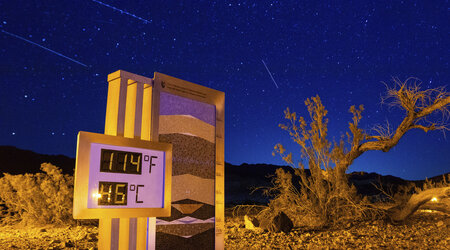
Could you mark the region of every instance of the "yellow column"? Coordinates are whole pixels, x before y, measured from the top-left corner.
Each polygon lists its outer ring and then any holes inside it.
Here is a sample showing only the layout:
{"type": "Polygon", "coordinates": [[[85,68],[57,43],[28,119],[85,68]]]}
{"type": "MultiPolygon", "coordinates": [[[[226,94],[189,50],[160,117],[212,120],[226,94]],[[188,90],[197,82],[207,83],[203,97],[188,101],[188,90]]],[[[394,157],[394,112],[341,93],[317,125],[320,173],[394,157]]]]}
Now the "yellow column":
{"type": "Polygon", "coordinates": [[[125,116],[124,133],[124,137],[130,138],[134,138],[135,134],[135,128],[136,106],[136,102],[137,86],[137,82],[133,81],[134,80],[129,79],[127,85],[127,92],[126,101],[125,116]]]}
{"type": "Polygon", "coordinates": [[[144,140],[150,140],[151,130],[151,117],[152,87],[150,84],[144,84],[143,88],[143,92],[142,113],[142,119],[141,124],[142,122],[141,131],[141,139],[144,140]]]}
{"type": "Polygon", "coordinates": [[[119,250],[128,250],[129,248],[129,241],[130,241],[129,237],[130,223],[129,224],[130,220],[129,218],[120,218],[119,231],[119,250]]]}
{"type": "MultiPolygon", "coordinates": [[[[152,135],[152,97],[153,83],[151,79],[137,75],[124,71],[119,70],[108,75],[108,83],[109,81],[105,124],[105,134],[130,138],[140,138],[143,140],[150,140],[152,135]]],[[[100,250],[107,249],[127,249],[136,247],[137,250],[146,249],[147,243],[147,218],[121,218],[119,219],[100,219],[99,228],[99,238],[98,245],[100,250]]],[[[155,228],[155,218],[150,218],[150,227],[155,228]]]]}
{"type": "Polygon", "coordinates": [[[98,245],[98,249],[111,249],[111,219],[100,219],[99,222],[99,232],[98,245]]]}
{"type": "MultiPolygon", "coordinates": [[[[105,134],[116,136],[120,136],[124,134],[125,109],[126,105],[127,87],[127,83],[125,78],[120,77],[121,71],[116,71],[108,76],[108,91],[106,112],[105,125],[105,134]]],[[[99,249],[118,249],[117,239],[111,237],[118,234],[119,226],[116,220],[109,218],[99,219],[99,234],[98,243],[99,249]]]]}
{"type": "MultiPolygon", "coordinates": [[[[150,141],[151,129],[151,110],[152,90],[152,86],[149,84],[143,84],[142,95],[142,104],[141,108],[142,110],[141,125],[140,130],[141,128],[141,139],[150,141]]],[[[147,218],[137,218],[136,245],[136,250],[145,250],[147,246],[147,218]]]]}

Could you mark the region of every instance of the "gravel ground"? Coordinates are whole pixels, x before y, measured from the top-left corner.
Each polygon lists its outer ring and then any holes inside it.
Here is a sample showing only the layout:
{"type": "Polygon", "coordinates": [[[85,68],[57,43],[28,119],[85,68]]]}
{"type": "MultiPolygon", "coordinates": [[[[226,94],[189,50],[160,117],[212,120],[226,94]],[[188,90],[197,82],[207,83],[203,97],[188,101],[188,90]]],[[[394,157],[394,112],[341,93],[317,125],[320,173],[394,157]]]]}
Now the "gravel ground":
{"type": "MultiPolygon", "coordinates": [[[[402,225],[393,225],[380,221],[361,223],[342,230],[314,230],[303,228],[296,228],[288,234],[282,233],[272,233],[259,230],[250,230],[243,228],[243,218],[227,217],[225,243],[226,249],[350,249],[437,249],[447,249],[450,244],[450,215],[438,212],[418,212],[402,225]]],[[[91,226],[44,227],[34,228],[20,228],[16,226],[6,226],[0,228],[0,249],[95,249],[97,244],[98,228],[91,226]]]]}
{"type": "Polygon", "coordinates": [[[435,212],[416,212],[407,222],[402,225],[393,225],[380,221],[361,223],[342,230],[309,230],[305,228],[296,228],[288,234],[249,230],[244,228],[242,219],[228,218],[226,225],[226,238],[225,243],[226,249],[449,249],[450,243],[450,216],[443,213],[435,212]]]}
{"type": "Polygon", "coordinates": [[[15,226],[0,227],[0,249],[94,249],[97,245],[97,241],[98,231],[97,227],[87,226],[50,227],[52,226],[33,228],[27,228],[15,226]]]}

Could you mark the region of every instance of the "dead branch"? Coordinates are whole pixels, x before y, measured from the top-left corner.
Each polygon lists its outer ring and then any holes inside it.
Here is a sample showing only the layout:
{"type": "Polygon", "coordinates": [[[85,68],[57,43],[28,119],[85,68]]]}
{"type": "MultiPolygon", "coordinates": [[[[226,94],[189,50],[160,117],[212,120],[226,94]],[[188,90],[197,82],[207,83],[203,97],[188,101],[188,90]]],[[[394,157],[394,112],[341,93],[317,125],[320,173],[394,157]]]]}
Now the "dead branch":
{"type": "MultiPolygon", "coordinates": [[[[379,185],[375,184],[376,183],[371,183],[374,187],[384,195],[391,201],[394,201],[395,200],[392,194],[392,191],[393,190],[389,190],[391,191],[389,194],[383,187],[382,182],[380,177],[378,177],[378,181],[379,185]]],[[[392,187],[390,188],[392,189],[392,187]]]]}
{"type": "MultiPolygon", "coordinates": [[[[404,118],[398,127],[393,132],[389,126],[384,128],[378,127],[374,128],[375,135],[365,135],[364,140],[357,141],[353,140],[351,150],[345,155],[344,159],[341,163],[343,169],[346,169],[358,157],[365,152],[371,150],[379,150],[387,153],[391,148],[398,144],[399,140],[403,137],[406,132],[412,129],[420,129],[426,132],[434,130],[449,130],[447,123],[450,113],[450,92],[448,92],[442,87],[433,89],[421,90],[416,78],[410,78],[401,83],[398,79],[393,79],[396,84],[393,88],[388,88],[387,95],[381,101],[391,106],[396,106],[406,111],[404,118]],[[430,114],[441,113],[443,118],[438,122],[433,122],[426,119],[430,114]],[[409,81],[413,81],[412,85],[409,81]]],[[[359,135],[360,131],[355,128],[357,121],[350,125],[350,129],[356,139],[359,135]]]]}
{"type": "Polygon", "coordinates": [[[411,215],[422,205],[434,198],[441,199],[450,197],[450,187],[443,187],[437,188],[428,189],[417,194],[413,194],[410,199],[406,203],[398,205],[387,210],[389,217],[393,223],[397,223],[403,221],[411,215]]]}
{"type": "MultiPolygon", "coordinates": [[[[417,79],[410,78],[403,82],[394,79],[395,85],[391,88],[387,86],[387,94],[381,101],[393,107],[398,107],[404,111],[404,118],[396,128],[391,126],[388,122],[383,126],[374,127],[372,134],[368,134],[359,127],[364,106],[350,107],[349,112],[353,114],[352,120],[349,124],[349,130],[346,134],[349,147],[345,143],[343,138],[338,142],[330,143],[327,139],[327,111],[322,104],[319,95],[305,101],[311,121],[308,125],[303,117],[297,117],[296,113],[286,109],[284,114],[289,123],[278,125],[289,134],[291,139],[301,146],[301,156],[308,164],[312,176],[306,176],[303,162],[299,162],[301,191],[297,192],[291,183],[291,176],[283,175],[277,176],[276,189],[280,194],[271,201],[271,206],[284,209],[294,207],[289,213],[296,214],[305,213],[319,219],[318,221],[325,223],[335,223],[351,213],[365,214],[366,208],[370,210],[371,208],[357,200],[356,193],[353,187],[349,186],[345,172],[355,159],[365,152],[371,150],[378,150],[386,152],[396,145],[406,132],[412,129],[419,129],[426,132],[434,130],[448,130],[447,123],[450,116],[450,93],[443,88],[421,90],[417,79]],[[442,114],[441,120],[433,121],[435,114],[442,114]]],[[[393,208],[391,212],[393,221],[400,221],[405,219],[421,205],[431,199],[435,191],[426,191],[414,196],[407,202],[403,202],[402,206],[393,208]]],[[[272,155],[279,154],[285,162],[294,167],[291,153],[285,153],[285,149],[281,144],[277,144],[272,155]]],[[[265,212],[269,213],[266,208],[265,212]]]]}

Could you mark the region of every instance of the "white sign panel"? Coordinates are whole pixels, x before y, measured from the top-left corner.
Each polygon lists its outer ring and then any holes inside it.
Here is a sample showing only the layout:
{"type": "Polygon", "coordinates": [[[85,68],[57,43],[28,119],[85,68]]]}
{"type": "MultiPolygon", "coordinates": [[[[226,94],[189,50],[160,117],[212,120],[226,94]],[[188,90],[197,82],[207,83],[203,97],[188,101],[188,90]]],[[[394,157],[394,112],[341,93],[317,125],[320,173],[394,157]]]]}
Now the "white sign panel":
{"type": "Polygon", "coordinates": [[[170,216],[172,159],[172,145],[163,143],[85,132],[80,132],[78,138],[77,157],[76,162],[74,192],[74,205],[73,216],[77,219],[116,218],[170,216]]]}
{"type": "Polygon", "coordinates": [[[159,151],[120,146],[92,143],[90,155],[89,193],[91,194],[88,198],[88,208],[116,208],[120,207],[127,208],[162,208],[164,204],[164,151],[159,151]]]}

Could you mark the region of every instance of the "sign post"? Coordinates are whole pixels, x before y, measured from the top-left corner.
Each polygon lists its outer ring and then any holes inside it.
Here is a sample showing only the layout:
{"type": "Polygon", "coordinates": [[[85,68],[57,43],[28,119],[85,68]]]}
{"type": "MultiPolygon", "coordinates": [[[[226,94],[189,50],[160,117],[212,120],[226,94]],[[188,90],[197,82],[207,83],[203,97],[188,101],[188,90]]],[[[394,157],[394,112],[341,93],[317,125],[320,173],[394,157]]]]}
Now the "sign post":
{"type": "Polygon", "coordinates": [[[172,199],[172,211],[170,217],[158,217],[156,221],[156,248],[161,249],[185,249],[188,245],[190,249],[224,249],[224,109],[225,93],[160,73],[154,74],[152,115],[153,113],[155,118],[152,123],[154,133],[158,135],[159,141],[173,144],[172,199]]]}
{"type": "Polygon", "coordinates": [[[78,140],[74,203],[74,218],[99,218],[99,249],[183,249],[187,248],[224,249],[224,93],[159,73],[152,79],[120,70],[108,75],[108,93],[105,124],[105,135],[81,132],[78,140]]]}

